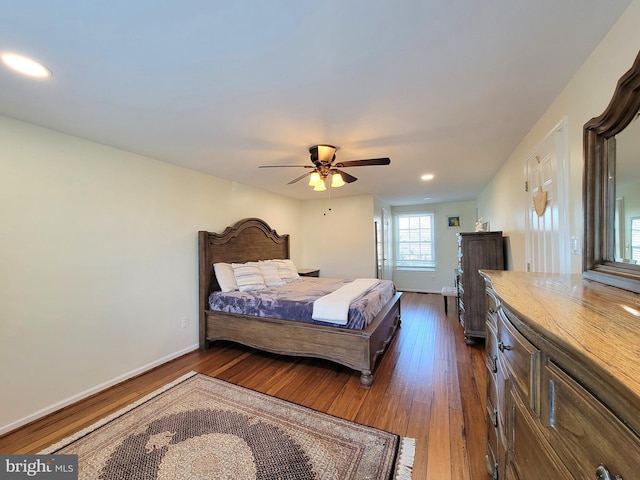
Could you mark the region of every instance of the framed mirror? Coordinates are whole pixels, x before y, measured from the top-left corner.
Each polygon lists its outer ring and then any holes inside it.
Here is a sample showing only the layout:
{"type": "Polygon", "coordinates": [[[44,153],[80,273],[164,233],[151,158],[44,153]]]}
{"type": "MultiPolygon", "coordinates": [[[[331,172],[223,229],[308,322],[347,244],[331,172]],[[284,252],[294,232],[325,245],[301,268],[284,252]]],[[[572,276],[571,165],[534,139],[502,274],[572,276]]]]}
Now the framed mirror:
{"type": "Polygon", "coordinates": [[[640,52],[631,69],[619,80],[612,99],[605,112],[584,125],[584,152],[585,158],[583,179],[584,236],[583,277],[634,292],[640,293],[640,118],[640,52]]]}

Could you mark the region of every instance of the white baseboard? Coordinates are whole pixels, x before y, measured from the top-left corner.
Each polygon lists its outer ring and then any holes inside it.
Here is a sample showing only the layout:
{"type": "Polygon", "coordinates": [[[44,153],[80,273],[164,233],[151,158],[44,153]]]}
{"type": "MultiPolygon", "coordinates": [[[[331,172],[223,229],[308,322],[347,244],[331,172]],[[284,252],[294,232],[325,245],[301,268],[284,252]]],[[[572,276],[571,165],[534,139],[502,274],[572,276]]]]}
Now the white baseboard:
{"type": "Polygon", "coordinates": [[[29,423],[85,398],[143,373],[167,362],[198,349],[200,345],[196,344],[178,351],[138,368],[117,377],[101,384],[86,390],[38,411],[28,416],[7,425],[0,427],[0,436],[29,423]]]}

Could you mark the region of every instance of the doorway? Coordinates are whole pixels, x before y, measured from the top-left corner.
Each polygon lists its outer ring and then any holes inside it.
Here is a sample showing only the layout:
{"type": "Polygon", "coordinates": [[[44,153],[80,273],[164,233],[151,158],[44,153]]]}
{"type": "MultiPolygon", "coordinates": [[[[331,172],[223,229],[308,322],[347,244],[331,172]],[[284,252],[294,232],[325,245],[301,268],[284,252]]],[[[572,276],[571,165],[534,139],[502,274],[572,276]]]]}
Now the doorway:
{"type": "Polygon", "coordinates": [[[390,212],[385,208],[381,208],[381,214],[380,223],[376,222],[376,246],[377,268],[377,277],[380,279],[391,280],[393,275],[393,269],[391,259],[391,250],[390,221],[390,212]]]}
{"type": "Polygon", "coordinates": [[[568,151],[566,119],[562,119],[542,141],[525,161],[525,189],[527,205],[526,212],[526,271],[550,273],[568,273],[570,269],[570,254],[566,200],[568,187],[566,182],[568,178],[568,151]]]}

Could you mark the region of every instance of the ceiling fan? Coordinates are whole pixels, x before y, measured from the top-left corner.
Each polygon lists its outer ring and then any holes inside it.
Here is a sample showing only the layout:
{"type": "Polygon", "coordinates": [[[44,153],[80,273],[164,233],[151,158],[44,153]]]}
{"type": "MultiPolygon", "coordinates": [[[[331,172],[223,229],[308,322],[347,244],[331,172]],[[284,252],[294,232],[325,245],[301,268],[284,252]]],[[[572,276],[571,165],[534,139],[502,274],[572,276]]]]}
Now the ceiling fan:
{"type": "Polygon", "coordinates": [[[381,158],[354,160],[341,162],[335,162],[336,158],[335,154],[337,147],[330,145],[319,144],[309,148],[310,158],[313,165],[263,165],[258,168],[269,168],[294,167],[310,169],[311,171],[304,174],[287,183],[293,184],[308,176],[309,178],[309,185],[314,187],[314,190],[319,191],[326,190],[325,182],[328,176],[332,175],[331,184],[332,187],[339,187],[347,183],[355,182],[357,178],[341,170],[343,168],[359,166],[390,165],[391,160],[388,158],[381,158]]]}

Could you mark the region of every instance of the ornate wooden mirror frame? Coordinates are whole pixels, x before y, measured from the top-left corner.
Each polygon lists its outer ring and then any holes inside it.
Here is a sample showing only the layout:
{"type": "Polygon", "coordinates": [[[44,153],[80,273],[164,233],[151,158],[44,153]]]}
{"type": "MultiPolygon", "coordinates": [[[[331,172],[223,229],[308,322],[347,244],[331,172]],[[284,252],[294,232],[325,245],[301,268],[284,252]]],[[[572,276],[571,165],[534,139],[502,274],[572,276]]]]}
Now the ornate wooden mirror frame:
{"type": "Polygon", "coordinates": [[[584,127],[584,152],[585,158],[583,180],[584,235],[583,277],[613,286],[640,293],[640,265],[615,261],[614,250],[615,226],[614,222],[616,197],[615,186],[616,164],[615,165],[616,143],[615,136],[627,127],[640,110],[640,52],[631,69],[620,78],[611,101],[604,113],[586,123],[584,127]]]}

